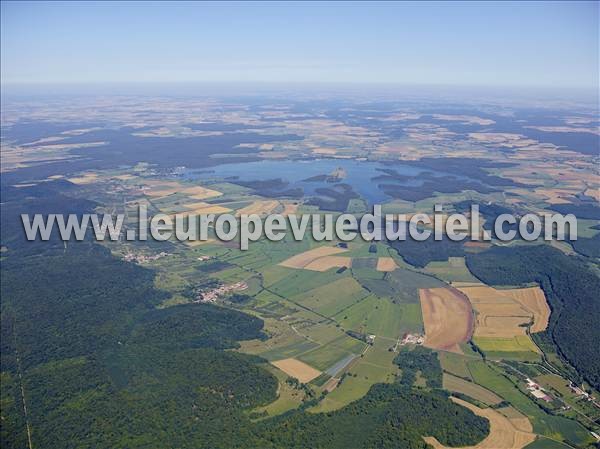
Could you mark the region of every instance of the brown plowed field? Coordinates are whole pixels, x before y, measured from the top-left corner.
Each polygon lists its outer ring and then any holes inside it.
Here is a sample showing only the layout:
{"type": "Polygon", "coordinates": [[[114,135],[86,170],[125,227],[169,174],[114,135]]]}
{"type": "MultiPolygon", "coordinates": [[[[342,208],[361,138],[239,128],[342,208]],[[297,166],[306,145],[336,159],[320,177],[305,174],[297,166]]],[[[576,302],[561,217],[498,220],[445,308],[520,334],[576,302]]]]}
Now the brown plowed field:
{"type": "Polygon", "coordinates": [[[444,350],[463,354],[459,345],[468,341],[472,335],[473,325],[473,315],[471,305],[467,297],[454,288],[444,287],[440,288],[419,289],[419,293],[425,330],[425,346],[435,349],[444,350]]]}

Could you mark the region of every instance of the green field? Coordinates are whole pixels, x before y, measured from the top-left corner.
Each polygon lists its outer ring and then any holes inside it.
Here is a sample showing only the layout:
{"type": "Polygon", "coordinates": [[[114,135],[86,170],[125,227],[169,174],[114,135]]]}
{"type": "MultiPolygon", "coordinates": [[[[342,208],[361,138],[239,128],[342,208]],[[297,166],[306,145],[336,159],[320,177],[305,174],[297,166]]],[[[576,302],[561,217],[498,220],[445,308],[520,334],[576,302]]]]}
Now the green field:
{"type": "Polygon", "coordinates": [[[254,409],[250,412],[260,415],[266,412],[266,416],[261,416],[262,419],[278,415],[299,407],[304,397],[304,392],[301,390],[292,386],[286,382],[288,375],[272,365],[268,364],[264,367],[273,374],[274,374],[278,381],[277,396],[276,400],[266,405],[254,409]]]}
{"type": "Polygon", "coordinates": [[[467,365],[467,361],[471,359],[463,355],[447,352],[439,352],[438,356],[443,370],[454,375],[462,378],[471,379],[471,375],[467,365]]]}
{"type": "Polygon", "coordinates": [[[523,335],[521,336],[516,336],[512,338],[502,338],[480,337],[474,337],[473,340],[481,350],[485,351],[504,352],[515,352],[520,351],[537,352],[537,348],[531,340],[529,336],[523,335]]]}
{"type": "Polygon", "coordinates": [[[356,359],[351,363],[347,370],[348,374],[344,376],[342,381],[335,390],[330,393],[315,407],[309,410],[312,412],[325,412],[339,409],[345,405],[365,395],[369,390],[373,384],[380,382],[391,382],[395,380],[395,375],[398,371],[397,367],[392,362],[396,354],[388,351],[385,343],[381,341],[377,344],[377,339],[375,345],[367,350],[363,356],[356,359]]]}
{"type": "Polygon", "coordinates": [[[423,288],[428,288],[443,287],[447,284],[431,276],[426,275],[413,271],[400,268],[387,274],[385,278],[391,285],[394,290],[394,299],[407,303],[415,303],[419,302],[418,289],[423,288]]]}
{"type": "Polygon", "coordinates": [[[558,442],[558,441],[542,437],[538,437],[538,439],[532,443],[526,446],[524,449],[566,449],[571,448],[571,446],[558,442]]]}
{"type": "Polygon", "coordinates": [[[322,371],[325,371],[339,361],[350,355],[356,355],[356,353],[347,350],[335,344],[335,342],[331,342],[331,343],[311,351],[303,354],[297,357],[304,362],[322,371]]]}
{"type": "Polygon", "coordinates": [[[321,272],[317,272],[306,270],[300,270],[278,267],[285,270],[286,275],[282,277],[280,273],[272,273],[278,275],[278,280],[270,284],[265,275],[265,287],[274,292],[284,297],[288,298],[305,293],[310,289],[314,289],[326,285],[343,278],[350,278],[350,275],[345,272],[340,274],[331,271],[321,272]]]}
{"type": "Polygon", "coordinates": [[[406,332],[414,332],[421,331],[422,327],[422,320],[420,306],[419,304],[397,304],[386,298],[378,298],[372,295],[339,313],[334,317],[344,328],[363,333],[367,333],[395,340],[406,332]]]}
{"type": "Polygon", "coordinates": [[[435,261],[428,264],[425,268],[426,271],[448,282],[479,282],[479,280],[472,275],[466,266],[464,257],[450,257],[447,261],[441,262],[435,261]]]}
{"type": "Polygon", "coordinates": [[[443,374],[443,386],[447,391],[462,393],[487,405],[492,405],[500,403],[503,399],[491,391],[484,388],[479,385],[467,381],[461,378],[445,373],[443,374]]]}
{"type": "Polygon", "coordinates": [[[362,299],[368,296],[368,292],[362,288],[358,282],[352,278],[348,277],[344,277],[316,288],[314,288],[297,295],[290,296],[291,300],[319,313],[326,316],[333,316],[343,310],[358,302],[362,299]]]}

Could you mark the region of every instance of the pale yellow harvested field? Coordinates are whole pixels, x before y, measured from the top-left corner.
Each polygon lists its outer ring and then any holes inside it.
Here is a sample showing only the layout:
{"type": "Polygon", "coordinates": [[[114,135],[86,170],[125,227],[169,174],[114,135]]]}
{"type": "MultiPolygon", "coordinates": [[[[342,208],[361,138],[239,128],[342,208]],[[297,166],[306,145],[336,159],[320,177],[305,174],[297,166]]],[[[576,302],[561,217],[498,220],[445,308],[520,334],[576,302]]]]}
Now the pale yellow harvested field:
{"type": "Polygon", "coordinates": [[[129,180],[137,178],[133,175],[129,174],[124,174],[122,175],[118,175],[112,176],[113,179],[124,180],[129,180]]]}
{"type": "Polygon", "coordinates": [[[182,189],[182,187],[180,183],[173,181],[144,180],[143,184],[144,184],[142,188],[145,195],[153,197],[160,197],[170,195],[176,193],[182,189]]]}
{"type": "Polygon", "coordinates": [[[419,293],[425,330],[425,346],[435,349],[444,350],[462,354],[459,344],[469,341],[473,327],[473,315],[471,305],[467,297],[454,288],[445,288],[419,289],[419,293]]]}
{"type": "Polygon", "coordinates": [[[571,203],[570,199],[574,199],[574,195],[578,193],[577,190],[557,189],[552,189],[538,188],[534,190],[536,194],[544,198],[547,203],[552,204],[567,204],[571,203]]]}
{"type": "Polygon", "coordinates": [[[396,263],[392,257],[379,257],[377,263],[376,270],[382,272],[389,272],[394,271],[397,267],[396,263]]]}
{"type": "Polygon", "coordinates": [[[338,151],[337,149],[331,148],[314,148],[313,147],[312,152],[316,154],[335,155],[338,151]]]}
{"type": "Polygon", "coordinates": [[[199,202],[194,202],[183,204],[183,208],[184,207],[190,211],[198,209],[205,209],[203,208],[214,206],[214,204],[212,204],[202,201],[197,201],[199,202]]]}
{"type": "Polygon", "coordinates": [[[500,290],[482,284],[478,285],[457,286],[469,299],[477,313],[474,336],[481,337],[508,338],[521,335],[526,335],[526,328],[521,325],[533,321],[532,332],[540,332],[546,329],[550,313],[543,291],[538,287],[516,289],[500,290]]]}
{"type": "Polygon", "coordinates": [[[219,196],[223,193],[214,190],[199,186],[187,186],[175,181],[144,181],[145,187],[144,193],[148,196],[155,197],[162,197],[178,193],[182,193],[188,196],[192,199],[201,200],[219,196]]]}
{"type": "Polygon", "coordinates": [[[198,186],[191,187],[185,188],[181,191],[190,197],[190,198],[200,200],[221,196],[222,194],[221,192],[203,187],[198,186]]]}
{"type": "Polygon", "coordinates": [[[219,242],[214,239],[209,238],[206,240],[198,240],[186,241],[184,242],[187,246],[192,247],[200,246],[200,245],[212,243],[217,243],[219,242]]]}
{"type": "Polygon", "coordinates": [[[279,206],[279,202],[275,200],[257,200],[251,204],[237,211],[235,215],[239,216],[243,214],[249,215],[253,214],[262,215],[268,214],[270,213],[279,206]]]}
{"type": "Polygon", "coordinates": [[[475,328],[474,337],[480,337],[503,338],[509,338],[521,335],[526,336],[526,328],[520,325],[526,324],[530,321],[530,317],[522,317],[486,315],[478,311],[475,328]]]}
{"type": "Polygon", "coordinates": [[[533,313],[534,318],[534,322],[531,328],[531,333],[541,332],[546,330],[551,312],[544,293],[542,289],[536,286],[537,287],[504,290],[502,291],[517,301],[528,310],[533,313]]]}
{"type": "Polygon", "coordinates": [[[98,175],[94,173],[86,173],[81,176],[77,177],[68,178],[67,180],[71,182],[72,183],[79,185],[83,185],[93,183],[98,181],[99,179],[98,175]]]}
{"type": "Polygon", "coordinates": [[[337,254],[347,251],[344,249],[336,247],[323,246],[321,247],[315,248],[296,255],[289,258],[278,264],[281,266],[292,268],[303,268],[310,263],[318,258],[337,254]]]}
{"type": "Polygon", "coordinates": [[[175,217],[175,215],[185,216],[194,215],[221,214],[226,213],[231,210],[227,208],[219,205],[213,205],[207,204],[203,206],[198,206],[193,209],[175,214],[171,214],[170,217],[175,217]]]}
{"type": "Polygon", "coordinates": [[[179,192],[180,190],[177,188],[154,188],[144,191],[145,196],[146,195],[152,197],[163,197],[171,195],[179,192]]]}
{"type": "Polygon", "coordinates": [[[304,269],[321,272],[326,271],[331,268],[338,267],[344,267],[351,268],[351,257],[341,256],[325,256],[312,261],[304,267],[304,269]]]}
{"type": "Polygon", "coordinates": [[[515,409],[511,406],[508,406],[497,409],[498,412],[507,417],[517,430],[520,430],[526,432],[533,432],[533,428],[532,424],[528,418],[524,415],[515,409]]]}
{"type": "Polygon", "coordinates": [[[501,293],[503,292],[483,284],[479,284],[469,283],[465,285],[455,283],[454,285],[465,294],[467,295],[472,304],[485,303],[496,303],[500,302],[511,303],[515,302],[501,293]]]}
{"type": "Polygon", "coordinates": [[[230,211],[230,209],[219,205],[210,205],[208,206],[202,207],[198,207],[192,210],[191,213],[198,214],[198,215],[205,214],[220,214],[225,213],[230,211]]]}
{"type": "Polygon", "coordinates": [[[289,358],[281,360],[270,362],[275,366],[290,376],[296,378],[302,383],[307,383],[319,376],[322,372],[303,362],[293,358],[289,358]]]}
{"type": "MultiPolygon", "coordinates": [[[[531,431],[527,431],[519,430],[512,421],[495,410],[490,408],[482,409],[460,399],[452,397],[451,400],[460,405],[467,408],[477,415],[486,418],[490,423],[490,433],[486,438],[475,446],[464,447],[460,449],[521,449],[534,441],[537,436],[531,431]]],[[[425,441],[436,449],[447,449],[435,437],[423,437],[425,441]]],[[[519,427],[523,428],[523,423],[519,423],[519,427]]]]}

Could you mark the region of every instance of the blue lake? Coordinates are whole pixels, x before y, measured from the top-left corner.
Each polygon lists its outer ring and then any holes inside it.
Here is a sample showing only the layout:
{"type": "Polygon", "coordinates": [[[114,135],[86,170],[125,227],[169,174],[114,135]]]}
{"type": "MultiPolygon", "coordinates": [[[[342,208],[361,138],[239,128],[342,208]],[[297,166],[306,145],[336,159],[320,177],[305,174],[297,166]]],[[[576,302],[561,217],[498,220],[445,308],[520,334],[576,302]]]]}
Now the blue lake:
{"type": "Polygon", "coordinates": [[[391,168],[401,175],[410,176],[410,180],[394,183],[402,185],[420,186],[423,182],[418,175],[425,172],[438,176],[442,176],[447,174],[397,163],[391,164],[376,162],[339,159],[314,159],[312,160],[266,160],[242,163],[224,164],[214,167],[209,170],[186,169],[180,174],[186,179],[196,179],[204,181],[219,181],[234,177],[243,181],[270,180],[279,178],[289,183],[289,188],[302,188],[306,196],[316,195],[316,189],[324,187],[335,187],[335,183],[320,181],[304,182],[308,178],[320,175],[328,175],[340,167],[345,170],[346,176],[341,182],[348,184],[364,199],[370,204],[381,203],[391,198],[378,188],[378,184],[382,182],[372,179],[385,174],[380,169],[391,168]]]}

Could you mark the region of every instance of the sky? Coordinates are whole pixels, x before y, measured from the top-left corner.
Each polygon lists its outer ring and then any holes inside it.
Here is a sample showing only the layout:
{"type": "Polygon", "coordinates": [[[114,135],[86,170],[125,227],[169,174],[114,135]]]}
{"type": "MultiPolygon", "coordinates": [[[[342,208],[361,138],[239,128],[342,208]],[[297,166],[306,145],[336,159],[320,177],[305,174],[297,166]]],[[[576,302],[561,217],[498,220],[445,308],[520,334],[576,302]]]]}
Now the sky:
{"type": "Polygon", "coordinates": [[[215,82],[415,84],[426,85],[552,87],[598,88],[599,2],[559,2],[371,3],[267,3],[55,2],[2,2],[1,9],[1,84],[215,82]]]}

